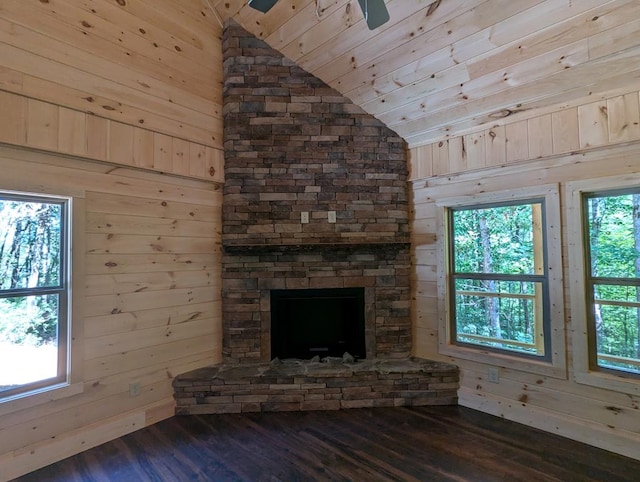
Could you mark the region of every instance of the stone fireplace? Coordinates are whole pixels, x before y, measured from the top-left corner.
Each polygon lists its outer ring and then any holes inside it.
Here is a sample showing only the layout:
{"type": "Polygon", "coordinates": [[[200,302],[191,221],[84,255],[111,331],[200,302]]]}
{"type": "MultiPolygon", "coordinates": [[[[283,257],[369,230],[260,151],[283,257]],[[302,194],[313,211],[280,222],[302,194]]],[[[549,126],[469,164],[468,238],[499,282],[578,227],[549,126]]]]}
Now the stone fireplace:
{"type": "Polygon", "coordinates": [[[409,272],[410,268],[406,147],[404,141],[388,128],[335,91],[235,24],[229,24],[225,30],[223,40],[225,83],[224,92],[225,176],[223,207],[223,354],[227,362],[252,363],[271,360],[271,290],[335,289],[360,288],[365,292],[364,326],[366,358],[385,357],[401,358],[410,355],[411,340],[409,272]]]}
{"type": "Polygon", "coordinates": [[[291,290],[300,291],[320,289],[362,288],[364,303],[363,315],[365,358],[387,357],[402,358],[409,356],[411,346],[409,284],[409,254],[407,245],[376,245],[335,245],[239,247],[236,255],[236,247],[223,255],[223,352],[226,362],[239,363],[265,362],[272,360],[271,318],[272,314],[271,295],[273,290],[291,290]]]}
{"type": "MultiPolygon", "coordinates": [[[[358,407],[456,403],[457,367],[410,358],[411,350],[409,213],[406,144],[395,132],[230,20],[223,33],[225,184],[223,194],[223,219],[222,300],[224,365],[183,375],[175,381],[178,413],[215,413],[231,411],[327,409],[358,407]],[[360,325],[359,341],[349,346],[360,363],[270,362],[289,341],[278,338],[299,330],[303,338],[323,324],[333,324],[342,309],[360,325]],[[296,312],[286,327],[272,325],[272,315],[281,309],[282,293],[298,301],[319,293],[360,293],[362,305],[357,315],[347,307],[328,308],[324,314],[296,312]]],[[[326,353],[341,356],[339,343],[347,343],[345,328],[338,328],[334,339],[302,340],[302,359],[326,353]]]]}

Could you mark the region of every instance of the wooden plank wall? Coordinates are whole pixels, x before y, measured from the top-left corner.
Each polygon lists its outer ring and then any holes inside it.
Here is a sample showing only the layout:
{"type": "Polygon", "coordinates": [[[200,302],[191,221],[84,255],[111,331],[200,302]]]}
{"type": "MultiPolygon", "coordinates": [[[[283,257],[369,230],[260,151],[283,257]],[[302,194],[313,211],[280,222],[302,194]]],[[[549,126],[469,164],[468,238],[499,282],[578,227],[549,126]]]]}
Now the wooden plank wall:
{"type": "Polygon", "coordinates": [[[461,404],[553,432],[629,456],[640,459],[639,396],[578,384],[573,379],[573,349],[569,322],[571,318],[568,285],[568,241],[566,235],[566,183],[574,180],[640,172],[640,115],[638,85],[623,92],[580,105],[551,111],[454,138],[412,149],[411,154],[411,173],[413,189],[413,241],[416,266],[414,276],[414,353],[422,357],[443,359],[458,364],[462,370],[460,397],[461,404]],[[487,371],[492,365],[438,355],[439,303],[437,288],[437,263],[442,247],[437,237],[437,212],[434,200],[469,193],[521,188],[554,183],[560,186],[563,220],[563,252],[566,323],[568,342],[566,357],[569,369],[567,379],[547,377],[514,369],[506,363],[494,365],[500,369],[500,383],[488,383],[487,371]]]}
{"type": "Polygon", "coordinates": [[[11,478],[173,415],[172,376],[221,360],[220,269],[221,187],[223,180],[221,27],[203,0],[93,0],[85,2],[70,0],[5,0],[0,7],[0,189],[68,195],[74,197],[74,230],[72,384],[68,389],[0,404],[0,481],[11,478]],[[141,383],[141,395],[130,397],[130,383],[141,383]]]}
{"type": "Polygon", "coordinates": [[[378,118],[404,138],[411,147],[433,142],[451,135],[459,135],[511,112],[518,112],[576,99],[637,81],[640,56],[640,4],[634,0],[472,0],[386,1],[391,20],[373,31],[366,29],[361,9],[351,0],[293,0],[277,3],[266,15],[247,6],[246,0],[212,0],[212,4],[223,18],[231,16],[247,29],[378,118]]]}
{"type": "Polygon", "coordinates": [[[99,0],[80,2],[73,0],[53,0],[41,1],[3,0],[0,21],[0,89],[150,130],[215,148],[222,147],[222,94],[221,27],[203,0],[126,0],[121,1],[99,0]]]}
{"type": "Polygon", "coordinates": [[[172,1],[168,0],[143,0],[78,2],[71,0],[24,1],[8,0],[2,3],[0,16],[0,142],[58,152],[152,170],[217,181],[223,181],[221,24],[203,0],[172,1]]]}
{"type": "Polygon", "coordinates": [[[73,240],[76,251],[73,272],[74,304],[73,378],[75,390],[71,395],[36,405],[28,398],[0,405],[0,480],[11,478],[164,418],[173,415],[172,378],[179,373],[220,361],[221,348],[220,267],[220,222],[222,197],[219,184],[174,177],[24,150],[0,148],[0,189],[73,195],[75,225],[73,240]],[[141,394],[131,398],[129,391],[130,383],[141,383],[141,394]]]}
{"type": "Polygon", "coordinates": [[[12,93],[0,91],[0,142],[3,143],[93,159],[126,166],[134,166],[142,169],[219,182],[224,179],[223,150],[149,130],[12,93]]]}

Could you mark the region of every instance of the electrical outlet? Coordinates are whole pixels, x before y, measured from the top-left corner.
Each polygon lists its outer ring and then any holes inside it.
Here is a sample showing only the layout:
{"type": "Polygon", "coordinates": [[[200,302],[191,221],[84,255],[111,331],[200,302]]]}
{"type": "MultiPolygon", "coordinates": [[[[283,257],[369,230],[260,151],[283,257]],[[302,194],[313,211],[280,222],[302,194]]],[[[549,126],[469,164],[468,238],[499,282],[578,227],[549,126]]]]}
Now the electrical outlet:
{"type": "Polygon", "coordinates": [[[129,389],[129,396],[132,397],[136,397],[140,395],[141,393],[141,386],[140,382],[135,382],[130,384],[129,389]]]}
{"type": "Polygon", "coordinates": [[[309,223],[309,212],[301,212],[301,224],[305,224],[309,223]]]}
{"type": "Polygon", "coordinates": [[[499,383],[499,370],[497,367],[493,367],[488,369],[488,378],[489,382],[495,383],[499,383]]]}
{"type": "Polygon", "coordinates": [[[336,211],[328,211],[328,222],[331,223],[336,223],[337,218],[336,217],[336,211]]]}

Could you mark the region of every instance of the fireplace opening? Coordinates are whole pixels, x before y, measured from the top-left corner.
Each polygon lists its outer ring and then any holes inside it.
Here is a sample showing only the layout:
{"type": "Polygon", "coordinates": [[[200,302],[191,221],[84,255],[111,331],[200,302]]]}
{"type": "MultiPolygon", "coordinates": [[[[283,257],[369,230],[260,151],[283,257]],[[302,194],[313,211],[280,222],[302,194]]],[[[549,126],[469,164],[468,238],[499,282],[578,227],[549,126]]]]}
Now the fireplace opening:
{"type": "Polygon", "coordinates": [[[366,358],[365,337],[365,317],[364,288],[339,288],[328,289],[271,290],[271,358],[289,358],[310,359],[316,356],[323,357],[342,357],[346,351],[357,359],[366,358]]]}

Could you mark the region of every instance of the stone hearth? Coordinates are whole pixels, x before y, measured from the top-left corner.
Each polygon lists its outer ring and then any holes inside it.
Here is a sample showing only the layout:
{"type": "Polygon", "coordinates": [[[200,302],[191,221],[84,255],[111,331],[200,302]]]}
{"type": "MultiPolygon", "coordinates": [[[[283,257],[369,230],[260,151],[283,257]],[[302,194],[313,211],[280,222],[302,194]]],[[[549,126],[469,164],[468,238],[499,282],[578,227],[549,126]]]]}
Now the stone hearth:
{"type": "Polygon", "coordinates": [[[350,363],[339,360],[324,362],[294,360],[276,361],[266,364],[244,365],[222,365],[200,369],[178,377],[174,383],[178,414],[230,413],[251,412],[317,410],[333,410],[351,408],[436,405],[457,404],[458,368],[452,365],[417,359],[391,360],[379,359],[350,363]]]}

